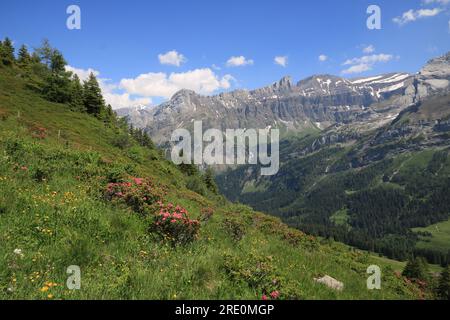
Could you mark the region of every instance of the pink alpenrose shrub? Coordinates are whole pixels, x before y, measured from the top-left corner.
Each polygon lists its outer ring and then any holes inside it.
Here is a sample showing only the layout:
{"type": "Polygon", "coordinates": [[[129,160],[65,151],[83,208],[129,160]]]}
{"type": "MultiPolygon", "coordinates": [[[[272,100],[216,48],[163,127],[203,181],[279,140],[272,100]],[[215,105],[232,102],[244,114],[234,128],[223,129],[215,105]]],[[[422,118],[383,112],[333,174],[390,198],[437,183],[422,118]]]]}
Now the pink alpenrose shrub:
{"type": "Polygon", "coordinates": [[[187,210],[179,206],[175,206],[170,203],[166,206],[160,202],[160,209],[159,213],[155,215],[150,231],[158,235],[163,239],[170,242],[174,246],[187,244],[197,239],[200,228],[200,224],[198,220],[190,220],[187,210]]]}
{"type": "Polygon", "coordinates": [[[133,178],[129,182],[109,183],[105,191],[105,196],[107,200],[120,203],[123,203],[132,208],[133,211],[145,215],[154,214],[159,209],[159,202],[163,202],[167,193],[166,189],[162,186],[156,184],[149,178],[133,178]]]}

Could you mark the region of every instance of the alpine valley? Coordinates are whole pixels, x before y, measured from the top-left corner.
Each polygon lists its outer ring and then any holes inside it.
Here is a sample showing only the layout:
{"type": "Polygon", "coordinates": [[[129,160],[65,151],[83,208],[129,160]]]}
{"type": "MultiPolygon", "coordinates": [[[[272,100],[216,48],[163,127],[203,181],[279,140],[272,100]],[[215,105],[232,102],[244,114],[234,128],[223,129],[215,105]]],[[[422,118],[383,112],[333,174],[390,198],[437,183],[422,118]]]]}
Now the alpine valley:
{"type": "MultiPolygon", "coordinates": [[[[164,158],[164,154],[142,130],[131,127],[105,103],[98,81],[93,73],[83,82],[65,68],[67,64],[62,54],[46,41],[30,55],[26,46],[21,47],[17,55],[12,41],[6,37],[0,44],[0,300],[81,300],[92,299],[217,300],[382,299],[433,299],[442,297],[436,289],[440,280],[427,270],[420,274],[409,272],[419,261],[396,261],[331,240],[312,236],[288,226],[279,219],[227,200],[219,193],[210,170],[203,172],[191,165],[176,165],[164,158]],[[367,290],[367,268],[377,265],[383,273],[383,290],[367,290]]],[[[212,314],[215,310],[185,305],[175,314],[204,316],[212,314]]],[[[242,310],[262,314],[269,311],[269,305],[262,304],[258,308],[244,305],[242,310]]],[[[442,175],[439,163],[431,169],[442,175]]],[[[433,272],[440,272],[441,268],[433,266],[433,272]]]]}
{"type": "Polygon", "coordinates": [[[230,200],[247,204],[256,209],[279,217],[289,225],[311,234],[335,239],[360,248],[378,252],[396,259],[405,259],[412,254],[424,256],[432,263],[443,264],[450,262],[450,242],[444,240],[448,236],[450,205],[450,53],[430,61],[416,74],[392,73],[366,78],[348,79],[330,75],[316,75],[295,83],[288,76],[265,88],[249,91],[241,90],[213,96],[202,96],[187,90],[179,91],[167,102],[153,108],[119,109],[119,114],[126,117],[136,127],[145,129],[158,144],[166,146],[174,129],[181,127],[192,129],[193,120],[202,120],[204,129],[213,128],[279,128],[283,138],[280,144],[280,169],[277,175],[267,177],[261,176],[258,166],[245,165],[229,168],[217,168],[217,182],[220,189],[230,200]]]}

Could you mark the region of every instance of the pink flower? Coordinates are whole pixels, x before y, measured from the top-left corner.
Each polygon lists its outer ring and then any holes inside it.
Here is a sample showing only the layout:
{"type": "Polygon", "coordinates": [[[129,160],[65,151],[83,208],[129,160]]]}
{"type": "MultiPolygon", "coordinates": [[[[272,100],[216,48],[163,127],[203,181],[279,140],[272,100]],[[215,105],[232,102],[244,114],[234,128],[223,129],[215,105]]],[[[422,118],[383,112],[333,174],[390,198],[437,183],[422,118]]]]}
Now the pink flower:
{"type": "Polygon", "coordinates": [[[275,299],[279,298],[280,294],[278,291],[272,291],[274,292],[270,293],[270,296],[274,299],[275,299]]]}
{"type": "Polygon", "coordinates": [[[268,297],[266,295],[262,295],[262,300],[268,300],[268,297]]]}
{"type": "Polygon", "coordinates": [[[140,185],[142,184],[143,180],[142,178],[133,178],[133,182],[134,180],[135,184],[140,185]]]}
{"type": "Polygon", "coordinates": [[[173,216],[173,218],[177,219],[181,219],[182,217],[182,215],[180,214],[175,213],[171,216],[173,216]]]}
{"type": "Polygon", "coordinates": [[[176,223],[178,221],[174,219],[173,220],[172,218],[171,223],[176,223]]]}

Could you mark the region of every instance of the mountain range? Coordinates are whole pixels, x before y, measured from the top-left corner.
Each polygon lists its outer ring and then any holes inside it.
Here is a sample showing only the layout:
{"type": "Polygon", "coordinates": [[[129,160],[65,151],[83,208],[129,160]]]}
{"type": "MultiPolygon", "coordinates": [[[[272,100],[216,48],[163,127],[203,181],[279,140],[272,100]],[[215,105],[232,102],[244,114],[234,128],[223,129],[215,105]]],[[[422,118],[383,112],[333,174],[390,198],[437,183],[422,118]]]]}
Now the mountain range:
{"type": "Polygon", "coordinates": [[[447,227],[450,210],[450,156],[450,52],[443,56],[430,60],[417,74],[393,73],[365,78],[349,79],[328,75],[316,75],[294,84],[288,76],[268,87],[251,91],[241,90],[209,97],[202,96],[190,91],[183,90],[174,95],[171,100],[156,107],[121,111],[133,125],[144,128],[158,144],[164,145],[175,128],[183,127],[189,129],[193,120],[203,120],[203,128],[279,128],[283,134],[280,144],[280,172],[267,178],[260,176],[258,166],[247,165],[220,170],[216,180],[222,193],[231,200],[248,204],[254,208],[280,217],[287,223],[308,233],[336,239],[364,249],[376,251],[397,259],[404,259],[413,254],[425,256],[433,263],[444,263],[450,261],[450,245],[443,243],[434,231],[447,227]]]}
{"type": "Polygon", "coordinates": [[[121,109],[117,111],[119,115],[128,117],[130,122],[137,127],[146,129],[157,143],[161,144],[169,140],[172,130],[181,127],[190,129],[194,120],[202,119],[205,128],[231,129],[240,128],[279,128],[286,133],[294,133],[310,128],[322,130],[337,124],[351,124],[371,128],[378,127],[392,120],[405,108],[437,92],[448,90],[450,73],[449,54],[432,60],[416,75],[406,73],[392,73],[366,78],[348,79],[330,75],[314,75],[295,84],[289,76],[269,86],[251,91],[239,90],[212,96],[203,96],[189,90],[180,90],[168,101],[156,107],[121,109]]]}

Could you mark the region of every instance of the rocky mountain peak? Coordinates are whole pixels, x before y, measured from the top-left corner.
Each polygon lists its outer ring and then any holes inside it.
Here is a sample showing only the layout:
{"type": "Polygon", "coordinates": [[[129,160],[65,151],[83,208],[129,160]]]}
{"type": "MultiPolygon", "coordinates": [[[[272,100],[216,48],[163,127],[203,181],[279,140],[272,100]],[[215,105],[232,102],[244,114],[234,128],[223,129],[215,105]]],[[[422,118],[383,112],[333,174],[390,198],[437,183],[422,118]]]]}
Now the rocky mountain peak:
{"type": "Polygon", "coordinates": [[[435,58],[429,61],[421,70],[419,74],[426,77],[437,78],[450,78],[450,52],[447,52],[445,55],[435,58]]]}
{"type": "Polygon", "coordinates": [[[291,77],[289,76],[285,76],[279,81],[273,84],[273,87],[276,89],[291,89],[293,85],[293,82],[291,77]]]}
{"type": "Polygon", "coordinates": [[[171,100],[174,100],[182,98],[189,98],[189,97],[197,95],[197,94],[195,91],[187,89],[182,89],[178,91],[172,96],[171,100]]]}
{"type": "Polygon", "coordinates": [[[450,51],[444,55],[433,59],[428,62],[420,71],[416,77],[417,82],[416,87],[417,96],[422,99],[430,95],[435,94],[440,94],[448,92],[450,89],[450,51]]]}

